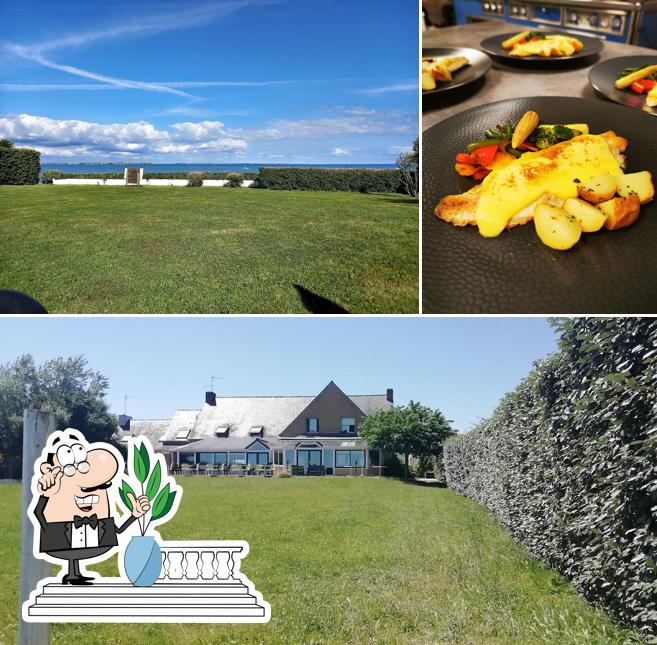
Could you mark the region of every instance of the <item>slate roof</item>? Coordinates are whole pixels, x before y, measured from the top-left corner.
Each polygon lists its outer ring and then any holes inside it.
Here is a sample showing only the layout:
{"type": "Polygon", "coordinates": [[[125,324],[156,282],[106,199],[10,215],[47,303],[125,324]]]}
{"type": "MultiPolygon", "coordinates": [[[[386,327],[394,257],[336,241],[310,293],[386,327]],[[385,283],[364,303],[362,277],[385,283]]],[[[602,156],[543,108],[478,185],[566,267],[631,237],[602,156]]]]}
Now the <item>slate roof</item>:
{"type": "MultiPolygon", "coordinates": [[[[238,439],[208,437],[192,443],[177,447],[171,448],[171,452],[237,452],[245,451],[246,447],[257,442],[259,438],[236,438],[238,439]]],[[[257,444],[253,446],[252,451],[263,451],[268,449],[257,444]]],[[[268,446],[268,441],[263,443],[268,446]]]]}
{"type": "MultiPolygon", "coordinates": [[[[199,409],[190,410],[186,409],[178,410],[171,419],[131,419],[130,432],[116,431],[119,437],[129,435],[147,437],[156,450],[172,450],[184,443],[215,437],[215,433],[221,428],[230,427],[229,437],[220,440],[224,446],[232,439],[245,438],[249,440],[256,439],[250,435],[251,428],[263,426],[263,439],[274,445],[279,445],[278,436],[317,396],[268,396],[216,397],[216,407],[205,404],[199,409]],[[175,438],[181,433],[186,433],[186,439],[175,438]]],[[[392,407],[385,394],[378,395],[350,395],[350,399],[367,415],[375,411],[392,407]]]]}

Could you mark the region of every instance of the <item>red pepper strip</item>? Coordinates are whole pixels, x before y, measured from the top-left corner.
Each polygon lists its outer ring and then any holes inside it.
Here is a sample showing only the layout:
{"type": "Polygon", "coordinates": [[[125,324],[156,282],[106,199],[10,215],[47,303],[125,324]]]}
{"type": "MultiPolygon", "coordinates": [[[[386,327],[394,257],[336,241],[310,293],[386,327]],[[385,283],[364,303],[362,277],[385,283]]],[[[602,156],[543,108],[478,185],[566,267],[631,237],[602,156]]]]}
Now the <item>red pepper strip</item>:
{"type": "Polygon", "coordinates": [[[645,90],[644,86],[640,83],[640,82],[636,81],[631,84],[631,88],[635,93],[642,94],[645,90]]]}
{"type": "Polygon", "coordinates": [[[491,172],[489,169],[485,168],[480,168],[472,175],[473,179],[478,180],[482,179],[491,172]]]}
{"type": "Polygon", "coordinates": [[[456,162],[469,165],[477,165],[477,162],[473,156],[466,153],[458,153],[455,158],[456,162]]]}
{"type": "Polygon", "coordinates": [[[498,151],[498,144],[489,146],[481,147],[473,151],[472,156],[475,160],[477,164],[484,166],[493,163],[493,162],[498,151]]]}
{"type": "Polygon", "coordinates": [[[520,149],[532,151],[538,151],[538,148],[531,145],[525,142],[521,143],[523,144],[519,144],[518,149],[520,149]]]}
{"type": "Polygon", "coordinates": [[[646,91],[650,91],[657,83],[656,81],[647,79],[642,79],[636,82],[643,86],[646,91]]]}

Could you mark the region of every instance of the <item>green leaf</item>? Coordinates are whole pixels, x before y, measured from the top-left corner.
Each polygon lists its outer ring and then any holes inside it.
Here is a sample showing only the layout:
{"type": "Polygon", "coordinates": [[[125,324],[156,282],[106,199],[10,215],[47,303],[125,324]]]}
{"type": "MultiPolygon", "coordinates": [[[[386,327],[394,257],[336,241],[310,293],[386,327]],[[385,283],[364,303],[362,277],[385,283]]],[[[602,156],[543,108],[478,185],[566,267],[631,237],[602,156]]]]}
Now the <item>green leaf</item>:
{"type": "Polygon", "coordinates": [[[141,451],[135,447],[133,449],[134,471],[136,476],[140,483],[144,483],[148,475],[148,473],[141,451]]]}
{"type": "Polygon", "coordinates": [[[176,496],[176,492],[172,490],[169,494],[167,498],[166,503],[164,507],[161,511],[156,514],[152,514],[152,519],[159,519],[167,515],[170,511],[174,502],[176,496]]]}
{"type": "Polygon", "coordinates": [[[146,494],[149,500],[152,501],[157,493],[160,485],[161,479],[161,468],[160,463],[161,462],[157,461],[150,476],[146,490],[146,494]]]}
{"type": "Polygon", "coordinates": [[[127,482],[123,479],[121,488],[119,488],[119,494],[122,501],[125,506],[131,511],[133,510],[133,506],[129,499],[127,494],[129,493],[133,495],[136,500],[136,496],[133,490],[127,482]]]}
{"type": "Polygon", "coordinates": [[[150,458],[148,450],[144,442],[142,442],[139,449],[140,454],[143,460],[146,476],[145,474],[144,481],[148,475],[150,471],[150,458]]]}
{"type": "Polygon", "coordinates": [[[160,491],[152,505],[152,510],[151,515],[152,519],[156,519],[161,516],[162,512],[166,505],[168,500],[169,492],[169,484],[167,483],[165,487],[160,491]]]}

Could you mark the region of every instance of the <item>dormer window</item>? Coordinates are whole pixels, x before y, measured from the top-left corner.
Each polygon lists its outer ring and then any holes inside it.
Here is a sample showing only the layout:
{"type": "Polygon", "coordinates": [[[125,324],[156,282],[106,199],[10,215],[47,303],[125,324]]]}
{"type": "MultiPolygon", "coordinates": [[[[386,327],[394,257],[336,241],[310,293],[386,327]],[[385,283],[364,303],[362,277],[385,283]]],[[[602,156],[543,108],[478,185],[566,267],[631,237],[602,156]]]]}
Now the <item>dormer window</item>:
{"type": "Polygon", "coordinates": [[[250,433],[249,433],[251,437],[256,437],[254,436],[262,437],[263,435],[263,426],[254,426],[250,428],[250,433]]]}
{"type": "Polygon", "coordinates": [[[186,439],[188,438],[191,431],[191,429],[185,429],[178,431],[176,435],[176,439],[186,439]]]}
{"type": "Polygon", "coordinates": [[[229,435],[229,428],[227,427],[217,427],[215,431],[215,437],[219,438],[228,437],[229,435]]]}
{"type": "Polygon", "coordinates": [[[308,418],[307,421],[307,432],[310,433],[318,433],[319,427],[319,422],[318,418],[308,418]]]}
{"type": "Polygon", "coordinates": [[[351,433],[351,434],[355,433],[355,418],[342,418],[341,421],[341,430],[340,428],[341,433],[351,433]]]}

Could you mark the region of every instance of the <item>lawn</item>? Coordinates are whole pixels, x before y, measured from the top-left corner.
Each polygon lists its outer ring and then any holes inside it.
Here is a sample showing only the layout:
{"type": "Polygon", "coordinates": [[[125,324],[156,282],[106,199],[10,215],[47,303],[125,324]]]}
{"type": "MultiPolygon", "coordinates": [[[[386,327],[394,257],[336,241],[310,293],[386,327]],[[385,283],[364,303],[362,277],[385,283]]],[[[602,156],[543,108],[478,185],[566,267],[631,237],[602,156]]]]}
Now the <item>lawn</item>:
{"type": "MultiPolygon", "coordinates": [[[[178,478],[185,490],[177,516],[161,528],[164,539],[247,539],[251,550],[241,567],[272,607],[272,619],[268,625],[106,625],[63,624],[52,626],[53,642],[190,644],[197,643],[373,643],[519,644],[538,643],[611,645],[639,641],[632,633],[619,629],[601,610],[588,606],[560,576],[546,568],[515,545],[486,510],[448,490],[410,485],[394,480],[370,478],[210,479],[203,477],[178,478]]],[[[1,487],[0,506],[0,643],[14,642],[17,628],[20,487],[15,483],[1,487]]],[[[114,558],[97,568],[106,574],[117,575],[114,558]]]]}
{"type": "Polygon", "coordinates": [[[351,313],[416,313],[418,309],[418,201],[402,195],[236,189],[152,188],[127,189],[114,187],[41,185],[37,186],[0,186],[0,287],[22,291],[37,299],[52,313],[318,313],[347,311],[351,313]]]}

